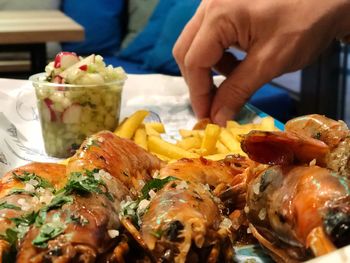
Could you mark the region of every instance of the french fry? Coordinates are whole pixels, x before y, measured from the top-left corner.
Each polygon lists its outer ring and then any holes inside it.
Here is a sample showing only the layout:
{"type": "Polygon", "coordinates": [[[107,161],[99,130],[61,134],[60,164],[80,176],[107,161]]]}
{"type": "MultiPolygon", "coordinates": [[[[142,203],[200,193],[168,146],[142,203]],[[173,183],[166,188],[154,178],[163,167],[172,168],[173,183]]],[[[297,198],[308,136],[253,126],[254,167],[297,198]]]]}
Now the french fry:
{"type": "Polygon", "coordinates": [[[187,151],[175,145],[165,141],[159,137],[155,136],[149,136],[148,139],[148,150],[154,153],[159,154],[171,159],[190,158],[196,158],[200,157],[196,154],[187,151]]]}
{"type": "Polygon", "coordinates": [[[216,161],[225,159],[228,154],[229,156],[229,153],[226,154],[222,153],[218,153],[216,154],[204,156],[205,159],[216,161]]]}
{"type": "Polygon", "coordinates": [[[160,137],[160,133],[157,131],[151,126],[146,123],[145,126],[145,131],[148,136],[156,136],[160,137]]]}
{"type": "Polygon", "coordinates": [[[215,152],[216,148],[216,143],[219,137],[220,133],[220,128],[218,125],[212,124],[207,124],[201,146],[201,151],[203,155],[207,155],[212,154],[215,152]]]}
{"type": "Polygon", "coordinates": [[[163,155],[156,153],[152,153],[155,155],[160,159],[164,161],[169,162],[173,160],[173,159],[170,158],[163,155]]]}
{"type": "Polygon", "coordinates": [[[184,138],[192,136],[198,136],[203,137],[204,135],[204,130],[193,130],[179,129],[179,131],[180,135],[184,138]]]}
{"type": "Polygon", "coordinates": [[[236,153],[241,150],[240,144],[232,134],[226,129],[222,129],[219,136],[219,140],[228,148],[230,152],[236,153]]]}
{"type": "Polygon", "coordinates": [[[119,137],[131,139],[134,135],[135,132],[140,125],[148,114],[149,114],[149,112],[145,110],[140,110],[138,111],[137,111],[124,121],[114,132],[119,137]]]}
{"type": "Polygon", "coordinates": [[[132,138],[136,144],[156,155],[161,159],[167,162],[175,161],[181,158],[196,158],[203,156],[208,159],[215,160],[224,159],[227,155],[234,154],[247,155],[241,150],[240,143],[243,135],[248,133],[252,130],[277,130],[274,124],[274,120],[271,116],[262,118],[260,123],[253,123],[241,124],[232,120],[226,122],[226,127],[221,128],[215,124],[211,124],[209,119],[199,120],[192,130],[183,129],[179,129],[179,133],[182,138],[175,143],[177,144],[170,143],[162,139],[161,134],[166,132],[163,124],[158,122],[142,123],[149,112],[144,110],[140,110],[124,120],[115,131],[116,134],[124,138],[132,138]]]}
{"type": "Polygon", "coordinates": [[[264,117],[261,122],[260,125],[261,129],[264,130],[271,131],[276,130],[274,123],[274,119],[272,117],[268,116],[269,117],[264,117]]]}
{"type": "Polygon", "coordinates": [[[71,158],[68,158],[59,162],[58,163],[63,165],[67,165],[70,159],[71,158]]]}
{"type": "Polygon", "coordinates": [[[230,120],[226,122],[226,128],[239,128],[241,125],[237,122],[233,120],[230,120]]]}
{"type": "Polygon", "coordinates": [[[203,119],[202,119],[198,121],[197,122],[193,127],[192,130],[204,130],[208,124],[212,123],[211,122],[209,118],[205,118],[203,119]]]}
{"type": "Polygon", "coordinates": [[[150,123],[145,123],[146,130],[148,126],[150,128],[151,128],[157,132],[161,134],[161,133],[165,133],[165,128],[163,124],[159,122],[148,122],[150,123]]]}
{"type": "Polygon", "coordinates": [[[228,148],[219,140],[216,143],[216,147],[218,155],[219,154],[225,154],[229,152],[228,148]]]}
{"type": "Polygon", "coordinates": [[[184,138],[182,140],[178,141],[176,145],[186,150],[188,150],[192,148],[200,148],[201,146],[201,140],[199,136],[192,136],[184,138]]]}
{"type": "Polygon", "coordinates": [[[138,128],[135,133],[134,138],[133,137],[134,142],[146,150],[148,150],[147,136],[146,132],[144,128],[138,128]]]}

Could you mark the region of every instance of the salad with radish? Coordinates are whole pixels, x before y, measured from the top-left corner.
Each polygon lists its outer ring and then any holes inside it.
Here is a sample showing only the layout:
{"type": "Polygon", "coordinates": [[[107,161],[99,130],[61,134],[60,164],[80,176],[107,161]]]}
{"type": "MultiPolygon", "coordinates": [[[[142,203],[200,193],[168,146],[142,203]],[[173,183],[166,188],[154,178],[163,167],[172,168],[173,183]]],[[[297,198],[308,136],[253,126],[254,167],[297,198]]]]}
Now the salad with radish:
{"type": "Polygon", "coordinates": [[[31,77],[37,96],[39,112],[46,152],[50,155],[55,157],[64,158],[70,156],[86,137],[101,130],[114,130],[118,124],[120,108],[122,87],[127,76],[121,67],[106,66],[102,56],[93,54],[85,58],[80,57],[72,52],[60,52],[55,59],[46,66],[44,74],[37,74],[31,77]]]}

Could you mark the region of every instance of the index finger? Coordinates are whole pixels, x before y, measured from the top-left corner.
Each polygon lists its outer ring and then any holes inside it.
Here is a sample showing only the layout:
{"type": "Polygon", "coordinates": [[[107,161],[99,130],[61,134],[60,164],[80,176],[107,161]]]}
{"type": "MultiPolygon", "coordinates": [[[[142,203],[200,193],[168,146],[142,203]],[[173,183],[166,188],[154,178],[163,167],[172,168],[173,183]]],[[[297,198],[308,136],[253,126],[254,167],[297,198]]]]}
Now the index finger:
{"type": "Polygon", "coordinates": [[[192,105],[197,117],[201,118],[208,117],[210,113],[210,109],[213,97],[213,81],[211,68],[219,62],[226,48],[220,38],[217,27],[212,22],[210,19],[204,19],[201,26],[190,47],[186,55],[183,67],[190,90],[190,94],[192,105]]]}

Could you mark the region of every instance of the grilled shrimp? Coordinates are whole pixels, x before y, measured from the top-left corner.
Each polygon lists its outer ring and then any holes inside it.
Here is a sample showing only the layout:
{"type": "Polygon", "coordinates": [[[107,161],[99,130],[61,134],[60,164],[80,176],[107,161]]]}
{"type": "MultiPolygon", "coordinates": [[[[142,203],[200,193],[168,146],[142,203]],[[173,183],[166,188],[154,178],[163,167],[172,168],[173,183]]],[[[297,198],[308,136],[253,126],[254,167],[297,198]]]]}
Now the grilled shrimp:
{"type": "Polygon", "coordinates": [[[149,249],[155,257],[157,262],[217,262],[217,261],[232,262],[233,256],[232,245],[230,241],[230,232],[229,227],[224,228],[222,223],[224,219],[219,208],[220,204],[202,184],[197,184],[189,182],[174,180],[164,186],[151,201],[147,210],[142,218],[141,233],[142,238],[149,249]]]}
{"type": "Polygon", "coordinates": [[[314,114],[300,117],[288,121],[285,126],[286,131],[292,132],[305,135],[309,137],[317,139],[323,142],[329,146],[330,152],[325,157],[325,163],[328,168],[350,178],[350,132],[346,124],[342,121],[336,121],[321,115],[314,114]]]}
{"type": "Polygon", "coordinates": [[[192,182],[200,183],[204,185],[208,185],[213,191],[214,195],[218,196],[225,204],[225,206],[231,210],[236,209],[242,209],[245,204],[245,195],[246,177],[244,172],[250,166],[250,161],[245,157],[238,155],[231,155],[220,161],[213,161],[202,158],[196,159],[181,159],[173,163],[168,164],[160,170],[160,178],[165,178],[169,176],[173,176],[180,179],[192,182]]]}
{"type": "Polygon", "coordinates": [[[88,137],[83,143],[75,155],[71,158],[67,167],[67,173],[86,170],[101,169],[109,173],[114,177],[119,179],[126,187],[130,189],[131,193],[136,196],[146,181],[152,178],[152,175],[155,171],[160,169],[163,164],[161,160],[146,151],[128,139],[123,139],[115,135],[111,132],[103,131],[88,137]]]}
{"type": "Polygon", "coordinates": [[[278,262],[283,261],[304,260],[309,258],[308,247],[312,250],[314,256],[319,256],[334,250],[338,247],[350,244],[349,232],[350,222],[350,181],[334,172],[318,166],[284,166],[274,165],[262,171],[249,183],[247,193],[247,205],[245,209],[253,234],[261,244],[271,251],[278,262]]]}
{"type": "Polygon", "coordinates": [[[247,153],[250,159],[265,164],[272,164],[289,165],[295,163],[308,163],[314,159],[320,164],[325,165],[326,157],[329,152],[329,147],[323,142],[304,135],[291,132],[282,132],[278,131],[274,132],[264,131],[252,131],[243,137],[241,144],[242,150],[247,153]]]}
{"type": "Polygon", "coordinates": [[[10,256],[8,253],[21,246],[24,237],[30,226],[31,222],[34,218],[37,211],[44,205],[50,203],[54,191],[61,188],[66,182],[65,165],[45,163],[33,163],[15,169],[5,174],[0,183],[0,208],[1,212],[0,223],[0,233],[1,237],[0,248],[0,261],[10,256]]]}
{"type": "Polygon", "coordinates": [[[119,214],[120,202],[128,196],[135,196],[143,184],[150,178],[153,171],[158,170],[162,164],[158,158],[150,154],[130,141],[122,139],[109,132],[101,132],[88,138],[69,162],[66,171],[68,179],[62,190],[57,191],[49,206],[50,209],[41,209],[36,217],[35,223],[30,228],[21,245],[17,254],[17,262],[94,262],[114,247],[122,239],[119,235],[120,227],[119,214]]]}
{"type": "Polygon", "coordinates": [[[293,119],[287,122],[285,128],[287,132],[275,132],[253,131],[245,136],[241,144],[242,148],[248,155],[252,159],[261,163],[268,164],[275,164],[288,165],[296,163],[307,163],[314,159],[318,165],[328,168],[346,177],[350,177],[350,132],[344,122],[331,120],[323,116],[314,114],[293,119]]]}

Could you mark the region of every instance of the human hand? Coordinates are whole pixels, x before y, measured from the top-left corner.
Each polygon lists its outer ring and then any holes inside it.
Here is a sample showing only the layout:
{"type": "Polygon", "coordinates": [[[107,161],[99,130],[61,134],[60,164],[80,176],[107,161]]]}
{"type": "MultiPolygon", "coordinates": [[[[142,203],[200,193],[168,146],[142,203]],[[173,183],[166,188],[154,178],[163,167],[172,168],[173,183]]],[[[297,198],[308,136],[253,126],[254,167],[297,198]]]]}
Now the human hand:
{"type": "Polygon", "coordinates": [[[223,125],[237,113],[241,107],[257,89],[274,78],[284,73],[300,69],[310,63],[336,38],[344,38],[350,30],[350,0],[250,0],[203,0],[196,13],[186,26],[175,45],[173,51],[174,56],[189,87],[192,106],[198,118],[210,117],[216,123],[223,125]],[[235,46],[242,50],[248,52],[246,58],[241,62],[224,51],[231,46],[235,46]],[[211,72],[212,67],[227,76],[224,82],[216,89],[213,84],[211,72]]]}

